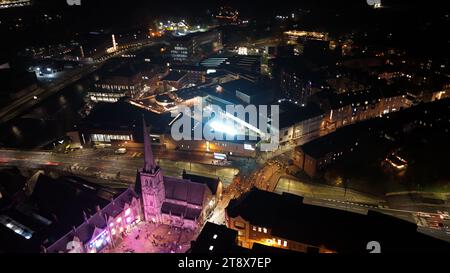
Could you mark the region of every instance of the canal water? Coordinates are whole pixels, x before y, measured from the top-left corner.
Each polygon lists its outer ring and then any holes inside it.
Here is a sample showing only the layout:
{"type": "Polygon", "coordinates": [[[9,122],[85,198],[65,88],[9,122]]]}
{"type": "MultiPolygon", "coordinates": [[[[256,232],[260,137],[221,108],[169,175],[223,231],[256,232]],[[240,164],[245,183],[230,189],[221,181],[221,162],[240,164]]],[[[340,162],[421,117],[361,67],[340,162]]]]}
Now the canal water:
{"type": "Polygon", "coordinates": [[[0,124],[0,147],[17,148],[31,149],[44,147],[53,141],[64,137],[66,131],[70,130],[82,119],[81,112],[86,105],[85,98],[87,93],[94,81],[94,75],[91,75],[81,80],[68,86],[56,93],[46,98],[40,103],[34,106],[24,114],[4,124],[0,124]]]}

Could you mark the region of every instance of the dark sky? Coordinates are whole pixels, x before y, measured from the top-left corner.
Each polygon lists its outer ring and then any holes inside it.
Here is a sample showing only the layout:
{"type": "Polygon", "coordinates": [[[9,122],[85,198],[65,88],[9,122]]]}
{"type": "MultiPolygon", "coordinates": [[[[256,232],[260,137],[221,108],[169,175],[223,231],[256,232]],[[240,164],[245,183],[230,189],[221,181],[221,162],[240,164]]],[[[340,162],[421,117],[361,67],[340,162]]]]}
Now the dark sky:
{"type": "MultiPolygon", "coordinates": [[[[0,33],[4,37],[10,38],[7,42],[21,47],[30,41],[63,40],[73,37],[73,33],[96,30],[100,28],[114,28],[143,25],[149,24],[156,16],[179,16],[196,17],[205,15],[208,9],[212,11],[223,4],[238,8],[243,16],[255,18],[273,18],[274,14],[282,13],[286,14],[296,8],[311,9],[309,21],[302,22],[331,31],[335,28],[341,28],[345,31],[355,28],[363,28],[368,25],[376,25],[387,30],[397,28],[401,31],[416,32],[414,25],[437,19],[450,12],[442,0],[382,0],[390,9],[380,12],[374,11],[367,5],[366,0],[207,0],[81,0],[81,7],[68,6],[65,0],[34,0],[35,5],[31,8],[23,8],[8,10],[0,10],[0,20],[6,21],[10,18],[35,18],[47,12],[63,14],[64,20],[58,24],[48,25],[41,25],[32,23],[30,28],[20,31],[10,31],[6,33],[0,33]]],[[[445,26],[436,26],[436,24],[431,27],[441,36],[446,33],[445,26]],[[442,33],[438,28],[445,29],[442,33]]],[[[7,43],[0,43],[1,50],[7,43]]],[[[7,24],[1,24],[0,31],[6,31],[1,27],[7,24]]],[[[428,28],[423,30],[429,32],[428,28]]],[[[431,34],[431,38],[436,36],[431,34]]]]}
{"type": "MultiPolygon", "coordinates": [[[[217,7],[223,5],[227,5],[239,8],[245,14],[251,15],[272,13],[281,10],[290,10],[295,7],[314,9],[317,10],[347,12],[367,8],[366,0],[189,0],[172,0],[168,1],[158,0],[81,0],[82,4],[81,8],[75,7],[68,7],[65,0],[34,0],[37,6],[45,6],[46,8],[57,9],[66,11],[81,11],[84,13],[92,14],[92,10],[111,12],[113,13],[134,11],[141,9],[150,13],[159,13],[182,14],[187,12],[192,14],[199,13],[203,13],[206,9],[217,7]]],[[[383,4],[400,9],[425,11],[426,10],[443,10],[445,5],[445,1],[439,0],[382,0],[383,4]]]]}

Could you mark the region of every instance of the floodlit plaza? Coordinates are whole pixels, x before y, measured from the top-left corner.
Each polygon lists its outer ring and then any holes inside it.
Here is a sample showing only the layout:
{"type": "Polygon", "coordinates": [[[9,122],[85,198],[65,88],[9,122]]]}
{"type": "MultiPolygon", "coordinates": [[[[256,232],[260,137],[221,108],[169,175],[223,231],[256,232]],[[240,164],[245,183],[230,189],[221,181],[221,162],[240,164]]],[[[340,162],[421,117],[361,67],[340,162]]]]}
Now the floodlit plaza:
{"type": "Polygon", "coordinates": [[[123,233],[125,234],[122,240],[116,244],[113,248],[105,250],[104,253],[185,253],[190,247],[190,242],[195,239],[197,234],[190,230],[172,227],[165,225],[142,222],[137,225],[128,233],[123,233]]]}

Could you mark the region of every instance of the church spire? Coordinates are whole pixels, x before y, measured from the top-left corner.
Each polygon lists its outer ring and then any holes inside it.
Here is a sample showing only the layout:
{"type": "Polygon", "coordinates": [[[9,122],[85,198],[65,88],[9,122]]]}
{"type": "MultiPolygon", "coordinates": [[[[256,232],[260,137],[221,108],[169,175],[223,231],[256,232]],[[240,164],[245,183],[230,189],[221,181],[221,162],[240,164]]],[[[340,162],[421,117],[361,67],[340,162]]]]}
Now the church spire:
{"type": "Polygon", "coordinates": [[[143,117],[143,123],[144,143],[144,171],[148,172],[152,172],[156,165],[155,163],[151,145],[151,142],[149,134],[145,121],[144,116],[143,117]]]}

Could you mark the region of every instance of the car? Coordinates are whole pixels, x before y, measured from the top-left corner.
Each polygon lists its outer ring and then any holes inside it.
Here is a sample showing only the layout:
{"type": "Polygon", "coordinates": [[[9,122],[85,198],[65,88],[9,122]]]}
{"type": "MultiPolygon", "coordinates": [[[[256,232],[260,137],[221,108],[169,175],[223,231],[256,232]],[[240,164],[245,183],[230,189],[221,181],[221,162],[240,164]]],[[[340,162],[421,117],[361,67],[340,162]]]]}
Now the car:
{"type": "Polygon", "coordinates": [[[49,162],[45,162],[45,165],[50,166],[57,166],[61,165],[57,162],[47,161],[49,162]]]}
{"type": "Polygon", "coordinates": [[[4,158],[0,158],[0,163],[7,163],[10,161],[8,159],[4,158]]]}
{"type": "Polygon", "coordinates": [[[126,154],[127,150],[126,148],[119,148],[115,150],[115,154],[126,154]]]}

